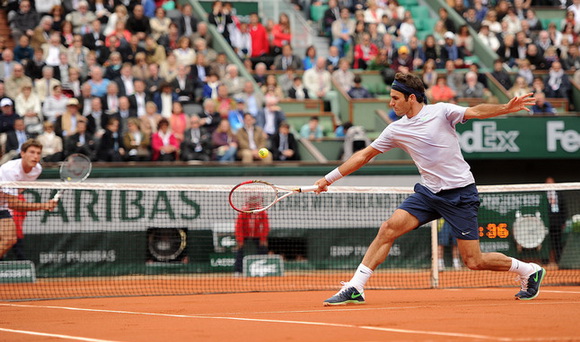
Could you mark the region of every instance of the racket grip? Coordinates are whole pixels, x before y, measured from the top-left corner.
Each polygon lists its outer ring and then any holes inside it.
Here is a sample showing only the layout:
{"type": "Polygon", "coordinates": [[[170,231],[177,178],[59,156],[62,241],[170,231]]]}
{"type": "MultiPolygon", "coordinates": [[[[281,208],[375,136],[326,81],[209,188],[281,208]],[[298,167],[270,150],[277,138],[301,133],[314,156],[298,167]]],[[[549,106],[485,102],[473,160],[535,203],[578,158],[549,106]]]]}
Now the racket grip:
{"type": "Polygon", "coordinates": [[[314,185],[315,186],[308,186],[302,187],[300,188],[300,192],[313,192],[317,190],[318,190],[318,186],[314,185]]]}
{"type": "Polygon", "coordinates": [[[60,197],[61,199],[62,194],[62,190],[59,190],[55,195],[52,200],[57,201],[59,201],[60,197]]]}

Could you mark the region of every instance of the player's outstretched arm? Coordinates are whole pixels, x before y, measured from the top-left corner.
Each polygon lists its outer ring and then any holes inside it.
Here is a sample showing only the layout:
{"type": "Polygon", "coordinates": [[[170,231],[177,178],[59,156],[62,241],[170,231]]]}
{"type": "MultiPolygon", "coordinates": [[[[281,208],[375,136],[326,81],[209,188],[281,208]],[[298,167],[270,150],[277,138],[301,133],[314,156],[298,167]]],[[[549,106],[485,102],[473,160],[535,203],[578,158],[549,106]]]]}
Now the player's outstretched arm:
{"type": "Polygon", "coordinates": [[[47,202],[41,203],[33,203],[21,201],[17,196],[14,196],[5,194],[8,203],[8,207],[13,210],[26,211],[33,211],[46,210],[51,211],[57,206],[58,202],[57,200],[52,200],[52,199],[47,202]]]}
{"type": "MultiPolygon", "coordinates": [[[[356,152],[352,156],[336,169],[330,173],[336,173],[337,169],[340,174],[339,178],[343,177],[354,172],[359,169],[367,163],[381,152],[370,146],[368,146],[362,150],[356,152]]],[[[327,191],[327,187],[335,181],[329,181],[328,177],[323,177],[316,181],[314,185],[318,186],[316,193],[327,191]]]]}
{"type": "Polygon", "coordinates": [[[523,110],[530,112],[530,109],[526,106],[533,106],[536,102],[532,92],[524,95],[512,98],[507,104],[480,104],[467,109],[464,115],[464,119],[483,119],[513,113],[523,110]]]}

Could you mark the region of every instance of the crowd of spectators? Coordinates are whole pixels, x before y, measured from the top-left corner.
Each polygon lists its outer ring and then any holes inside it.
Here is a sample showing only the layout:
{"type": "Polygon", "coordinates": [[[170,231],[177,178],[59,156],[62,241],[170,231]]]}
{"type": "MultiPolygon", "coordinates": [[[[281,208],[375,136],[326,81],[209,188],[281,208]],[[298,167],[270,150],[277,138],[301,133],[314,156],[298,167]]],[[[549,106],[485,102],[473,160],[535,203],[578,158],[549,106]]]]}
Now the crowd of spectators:
{"type": "Polygon", "coordinates": [[[266,65],[255,65],[264,78],[258,80],[260,91],[255,91],[253,82],[241,76],[237,66],[212,48],[213,39],[207,25],[212,23],[242,59],[277,55],[279,68],[302,68],[302,59],[288,62],[287,56],[291,56],[289,17],[283,14],[278,22],[266,30],[257,14],[250,15],[248,22],[233,15],[231,2],[215,1],[206,19],[194,17],[191,4],[180,5],[172,1],[119,1],[52,0],[42,3],[22,0],[9,2],[8,17],[15,48],[7,48],[5,39],[1,39],[0,78],[0,133],[5,141],[1,163],[18,156],[20,144],[28,138],[35,137],[44,143],[43,161],[58,162],[73,153],[84,153],[96,161],[239,161],[245,162],[299,159],[293,136],[278,103],[292,89],[295,96],[308,98],[308,92],[292,78],[290,86],[283,90],[273,75],[265,77],[266,65]],[[268,146],[273,152],[268,158],[258,158],[257,150],[268,146]]]}
{"type": "MultiPolygon", "coordinates": [[[[495,101],[487,86],[485,78],[478,70],[477,58],[471,58],[474,54],[474,38],[470,33],[469,27],[475,30],[479,39],[499,56],[493,74],[509,93],[514,93],[514,79],[510,74],[524,77],[527,84],[534,92],[540,91],[538,87],[532,87],[532,83],[539,74],[544,84],[541,90],[547,98],[571,99],[571,84],[569,78],[580,81],[580,57],[578,52],[580,25],[580,0],[447,0],[448,5],[466,20],[466,25],[457,26],[445,8],[440,8],[432,32],[419,41],[412,12],[399,4],[397,0],[326,0],[322,1],[294,0],[295,5],[302,7],[307,6],[328,5],[322,20],[322,30],[329,38],[331,47],[338,50],[339,57],[346,59],[349,64],[346,69],[380,70],[387,84],[391,82],[395,72],[413,72],[422,74],[431,101],[453,101],[460,97],[481,98],[487,101],[495,101]],[[538,18],[533,6],[555,6],[565,9],[562,20],[552,20],[547,24],[538,18]],[[457,76],[458,69],[467,71],[457,76]],[[440,76],[447,76],[443,81],[440,76]]],[[[342,84],[346,91],[353,86],[352,82],[342,84]]]]}
{"type": "MultiPolygon", "coordinates": [[[[293,136],[278,103],[283,98],[324,100],[331,112],[338,116],[338,92],[332,88],[332,80],[351,98],[374,97],[353,69],[379,70],[386,84],[390,84],[396,72],[416,72],[422,74],[430,101],[452,101],[460,97],[492,98],[477,64],[465,62],[473,54],[474,42],[467,25],[478,32],[478,37],[499,55],[492,74],[512,95],[533,90],[542,100],[535,113],[554,113],[546,98],[569,98],[571,90],[570,72],[575,80],[580,80],[580,38],[580,0],[562,4],[567,10],[565,18],[544,28],[532,7],[533,0],[463,0],[448,1],[468,24],[457,28],[445,9],[441,8],[432,33],[420,41],[412,13],[394,0],[327,0],[328,7],[322,19],[322,32],[329,37],[329,49],[323,54],[311,45],[301,57],[292,50],[292,30],[289,17],[283,13],[277,19],[264,21],[255,12],[246,17],[237,17],[230,2],[214,1],[207,18],[196,18],[190,4],[180,5],[170,0],[72,0],[36,2],[20,0],[8,2],[8,18],[15,47],[7,49],[5,39],[0,39],[0,130],[6,137],[3,161],[15,157],[24,138],[37,137],[44,143],[43,158],[47,161],[59,161],[71,153],[82,152],[99,161],[193,160],[240,161],[244,162],[299,159],[293,136]],[[257,84],[241,76],[236,64],[214,50],[208,23],[215,26],[253,76],[257,84]],[[257,150],[267,146],[274,152],[266,159],[258,158],[257,150]],[[514,82],[507,69],[517,74],[514,82]],[[456,69],[469,69],[460,74],[456,69]]],[[[303,138],[319,139],[320,132],[309,129],[309,124],[301,128],[303,138]]]]}

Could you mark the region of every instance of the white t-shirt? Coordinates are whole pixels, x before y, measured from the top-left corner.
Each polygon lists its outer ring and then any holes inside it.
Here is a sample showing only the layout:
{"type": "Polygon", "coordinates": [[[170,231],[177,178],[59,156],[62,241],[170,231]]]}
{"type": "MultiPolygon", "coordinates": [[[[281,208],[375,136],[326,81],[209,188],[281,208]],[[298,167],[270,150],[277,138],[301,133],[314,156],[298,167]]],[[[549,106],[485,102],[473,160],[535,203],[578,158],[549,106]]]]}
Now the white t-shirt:
{"type": "Polygon", "coordinates": [[[467,108],[447,103],[440,103],[426,106],[412,119],[404,116],[399,120],[389,125],[370,146],[384,153],[393,148],[401,148],[411,156],[418,168],[424,185],[434,192],[466,186],[475,182],[469,166],[465,161],[462,155],[455,127],[456,123],[465,122],[464,115],[467,108]]]}
{"type": "MultiPolygon", "coordinates": [[[[38,178],[42,171],[42,166],[38,163],[29,173],[25,173],[22,167],[22,159],[15,159],[7,162],[0,167],[0,181],[12,182],[27,181],[34,181],[38,178]]],[[[14,196],[18,195],[18,188],[2,188],[3,192],[14,196]]],[[[8,205],[6,200],[0,199],[0,210],[8,210],[8,205]]]]}

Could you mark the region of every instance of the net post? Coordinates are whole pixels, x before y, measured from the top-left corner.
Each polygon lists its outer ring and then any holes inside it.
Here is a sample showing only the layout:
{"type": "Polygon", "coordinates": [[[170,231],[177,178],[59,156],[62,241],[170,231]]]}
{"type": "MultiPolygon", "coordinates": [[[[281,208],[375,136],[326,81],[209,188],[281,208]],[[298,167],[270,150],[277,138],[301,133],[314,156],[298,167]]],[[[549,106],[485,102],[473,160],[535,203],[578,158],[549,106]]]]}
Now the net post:
{"type": "Polygon", "coordinates": [[[437,220],[433,220],[431,223],[431,257],[432,255],[431,262],[431,288],[439,288],[439,280],[438,257],[438,239],[437,220]]]}

